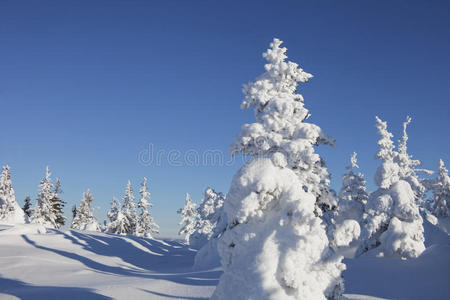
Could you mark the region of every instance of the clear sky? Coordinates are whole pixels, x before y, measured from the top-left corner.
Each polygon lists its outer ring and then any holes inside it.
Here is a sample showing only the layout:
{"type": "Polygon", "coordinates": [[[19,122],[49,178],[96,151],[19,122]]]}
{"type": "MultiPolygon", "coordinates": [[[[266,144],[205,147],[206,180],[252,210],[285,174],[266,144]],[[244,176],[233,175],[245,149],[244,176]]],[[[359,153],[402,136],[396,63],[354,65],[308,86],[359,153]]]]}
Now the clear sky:
{"type": "Polygon", "coordinates": [[[91,187],[97,208],[95,213],[102,222],[112,197],[122,197],[127,181],[131,180],[136,192],[142,177],[147,176],[154,206],[153,214],[164,236],[174,236],[178,228],[177,209],[183,206],[186,191],[198,202],[207,185],[227,193],[232,176],[242,163],[240,159],[230,164],[195,162],[197,152],[201,159],[206,150],[223,151],[225,160],[229,159],[228,148],[243,123],[254,121],[253,112],[240,110],[242,84],[262,74],[264,61],[261,55],[274,36],[282,39],[288,49],[288,57],[316,76],[300,90],[312,115],[311,120],[337,139],[337,148],[319,148],[332,174],[332,186],[338,189],[351,152],[357,151],[362,172],[366,175],[370,189],[374,189],[373,178],[378,162],[374,160],[377,138],[374,116],[387,120],[396,140],[400,137],[402,120],[409,114],[414,119],[409,128],[409,150],[414,157],[423,160],[424,167],[435,169],[440,157],[450,165],[450,1],[350,1],[306,1],[300,0],[260,1],[44,1],[0,0],[0,164],[11,165],[13,184],[20,205],[28,194],[35,200],[39,181],[44,175],[45,166],[49,165],[54,177],[61,179],[68,216],[72,205],[79,202],[83,191],[91,187]],[[156,153],[160,153],[161,163],[157,163],[156,153]],[[154,161],[148,154],[152,146],[154,161]]]}

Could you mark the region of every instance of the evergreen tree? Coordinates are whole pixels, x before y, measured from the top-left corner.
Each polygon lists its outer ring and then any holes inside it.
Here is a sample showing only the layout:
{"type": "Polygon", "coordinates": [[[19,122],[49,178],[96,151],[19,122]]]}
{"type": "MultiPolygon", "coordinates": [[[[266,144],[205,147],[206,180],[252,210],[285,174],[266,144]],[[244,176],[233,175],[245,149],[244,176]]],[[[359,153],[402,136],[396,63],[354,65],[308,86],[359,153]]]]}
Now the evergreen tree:
{"type": "Polygon", "coordinates": [[[100,227],[97,220],[94,216],[92,206],[91,204],[94,199],[89,188],[86,193],[84,193],[81,201],[76,212],[76,214],[72,222],[71,228],[79,230],[96,231],[100,231],[100,227]]]}
{"type": "Polygon", "coordinates": [[[61,188],[61,184],[59,179],[56,179],[53,192],[54,192],[54,196],[51,200],[53,212],[56,216],[56,219],[57,229],[65,224],[65,218],[63,215],[63,209],[66,203],[60,198],[59,194],[63,193],[62,189],[61,188]]]}
{"type": "Polygon", "coordinates": [[[131,234],[131,235],[135,234],[138,219],[137,214],[136,205],[134,202],[135,196],[134,198],[133,192],[130,181],[128,181],[124,197],[122,199],[123,202],[122,211],[123,216],[127,219],[126,221],[126,225],[125,229],[127,234],[131,234]]]}
{"type": "Polygon", "coordinates": [[[189,244],[192,248],[199,249],[207,243],[215,233],[215,228],[219,221],[221,214],[221,210],[225,197],[225,195],[221,193],[216,193],[212,188],[207,188],[204,192],[204,197],[197,210],[198,219],[195,226],[194,232],[190,236],[189,240],[189,244]]]}
{"type": "Polygon", "coordinates": [[[107,215],[111,223],[115,222],[117,219],[118,213],[121,209],[121,207],[120,203],[117,199],[116,197],[113,197],[111,204],[111,208],[110,209],[107,213],[107,215]]]}
{"type": "Polygon", "coordinates": [[[31,217],[31,222],[41,224],[48,227],[56,228],[58,227],[57,218],[56,214],[54,212],[52,199],[55,197],[53,186],[51,182],[50,173],[48,166],[47,165],[45,178],[41,180],[38,193],[37,202],[33,210],[33,213],[31,217]]]}
{"type": "Polygon", "coordinates": [[[380,149],[375,157],[382,161],[381,166],[377,169],[375,181],[379,188],[374,192],[370,194],[366,207],[366,213],[361,234],[361,243],[356,255],[358,255],[375,248],[381,254],[385,256],[391,256],[403,258],[414,258],[420,255],[424,250],[423,221],[417,205],[414,192],[409,183],[405,180],[402,171],[402,166],[399,166],[398,152],[394,151],[394,146],[391,139],[392,135],[387,129],[387,123],[382,121],[376,117],[378,131],[381,137],[378,143],[380,149]]]}
{"type": "Polygon", "coordinates": [[[424,180],[420,179],[417,172],[423,172],[427,174],[432,174],[432,171],[424,169],[416,168],[421,165],[421,161],[412,159],[412,157],[407,151],[407,140],[408,142],[407,127],[411,123],[411,119],[408,115],[403,125],[403,133],[402,138],[398,142],[398,152],[395,159],[399,167],[399,175],[401,179],[409,183],[414,193],[417,204],[424,205],[424,195],[425,189],[424,180]]]}
{"type": "Polygon", "coordinates": [[[119,201],[114,196],[113,198],[110,209],[107,214],[107,215],[110,221],[110,222],[107,226],[106,231],[111,233],[124,235],[127,234],[131,226],[128,220],[124,215],[122,211],[122,206],[119,201]]]}
{"type": "Polygon", "coordinates": [[[433,214],[437,217],[448,217],[450,210],[450,178],[448,174],[448,170],[445,167],[443,160],[441,159],[439,164],[437,177],[433,180],[431,185],[432,191],[432,210],[433,214]]]}
{"type": "Polygon", "coordinates": [[[189,239],[191,234],[194,232],[196,223],[198,218],[198,214],[195,208],[196,205],[193,203],[191,199],[189,194],[187,193],[186,195],[184,208],[177,211],[178,214],[181,214],[181,219],[179,223],[182,227],[179,231],[179,235],[184,235],[186,243],[189,243],[189,239]]]}
{"type": "Polygon", "coordinates": [[[141,187],[139,191],[141,197],[137,205],[140,210],[140,215],[137,223],[136,232],[136,236],[143,236],[148,238],[152,238],[152,234],[159,234],[159,226],[155,222],[153,218],[150,214],[148,209],[154,205],[148,201],[150,198],[150,192],[147,191],[147,178],[144,177],[141,187]]]}
{"type": "Polygon", "coordinates": [[[342,220],[349,219],[357,220],[359,224],[362,220],[364,212],[364,208],[367,202],[368,196],[366,189],[366,181],[361,173],[355,173],[354,169],[359,167],[357,164],[357,155],[355,151],[351,157],[350,162],[350,166],[346,167],[349,172],[343,175],[343,180],[341,189],[339,193],[339,215],[338,219],[342,220]]]}
{"type": "Polygon", "coordinates": [[[26,219],[25,215],[21,207],[17,204],[15,197],[15,193],[12,184],[10,172],[10,167],[7,165],[3,167],[2,172],[0,176],[0,220],[4,223],[9,223],[13,224],[18,223],[25,223],[26,219]]]}
{"type": "Polygon", "coordinates": [[[23,208],[24,213],[28,216],[26,217],[30,217],[32,212],[31,205],[31,199],[28,195],[25,200],[25,202],[23,208]]]}
{"type": "Polygon", "coordinates": [[[224,271],[211,299],[225,299],[229,297],[231,290],[235,299],[265,299],[269,297],[275,299],[336,299],[340,297],[343,288],[341,272],[345,267],[340,256],[333,254],[320,214],[336,206],[334,194],[328,186],[329,176],[322,159],[314,151],[314,145],[334,143],[317,125],[305,122],[310,115],[304,104],[303,98],[297,91],[298,82],[305,82],[313,76],[305,72],[292,62],[286,61],[286,48],[280,47],[281,41],[275,38],[263,56],[268,62],[265,66],[266,72],[244,87],[245,98],[241,107],[246,108],[254,107],[256,123],[245,124],[230,150],[252,156],[251,160],[234,176],[224,207],[228,225],[217,244],[224,271]]]}

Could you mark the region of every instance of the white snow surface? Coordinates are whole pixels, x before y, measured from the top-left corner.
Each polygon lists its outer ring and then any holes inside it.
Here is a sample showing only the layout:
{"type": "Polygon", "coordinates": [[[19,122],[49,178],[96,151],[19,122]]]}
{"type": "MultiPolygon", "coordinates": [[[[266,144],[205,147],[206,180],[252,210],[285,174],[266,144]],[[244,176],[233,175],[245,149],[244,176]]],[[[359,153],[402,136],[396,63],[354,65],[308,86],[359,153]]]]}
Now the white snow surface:
{"type": "MultiPolygon", "coordinates": [[[[168,239],[158,240],[94,232],[68,231],[49,229],[42,231],[42,225],[33,224],[10,226],[0,226],[0,299],[84,299],[206,299],[211,296],[222,272],[219,268],[203,269],[195,272],[192,268],[196,252],[181,242],[168,239]]],[[[428,222],[424,223],[427,250],[416,259],[404,260],[389,258],[363,256],[356,259],[348,258],[343,261],[347,264],[347,270],[343,273],[346,287],[343,299],[362,300],[399,299],[399,300],[450,299],[450,287],[448,283],[450,276],[450,239],[448,235],[428,222]]]]}

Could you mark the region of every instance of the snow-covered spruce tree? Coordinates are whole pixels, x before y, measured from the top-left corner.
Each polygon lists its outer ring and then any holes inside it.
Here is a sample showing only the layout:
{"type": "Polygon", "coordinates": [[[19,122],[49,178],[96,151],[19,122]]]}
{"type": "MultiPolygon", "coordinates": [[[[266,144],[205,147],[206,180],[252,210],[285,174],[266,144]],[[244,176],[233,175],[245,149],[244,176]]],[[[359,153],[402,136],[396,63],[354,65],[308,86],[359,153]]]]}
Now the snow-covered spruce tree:
{"type": "Polygon", "coordinates": [[[136,232],[135,235],[150,238],[152,237],[152,234],[159,234],[159,227],[156,223],[153,218],[148,211],[153,205],[149,200],[151,196],[147,189],[147,178],[144,177],[142,184],[141,182],[141,187],[139,191],[141,197],[137,205],[138,209],[140,209],[140,213],[136,228],[136,232]]]}
{"type": "Polygon", "coordinates": [[[108,212],[107,215],[110,221],[110,222],[107,226],[106,231],[111,233],[125,235],[131,227],[131,225],[128,220],[122,212],[122,207],[119,201],[114,197],[111,204],[111,208],[108,212]]]}
{"type": "Polygon", "coordinates": [[[181,215],[181,219],[179,223],[182,226],[178,234],[180,235],[184,235],[186,243],[189,243],[190,237],[190,235],[194,232],[196,223],[197,223],[198,218],[198,214],[195,207],[196,206],[192,201],[190,195],[187,193],[186,195],[184,208],[178,210],[177,213],[181,215]]]}
{"type": "Polygon", "coordinates": [[[401,179],[407,181],[410,185],[414,193],[417,204],[423,206],[425,201],[424,200],[425,185],[423,180],[419,178],[417,172],[423,172],[429,175],[434,172],[424,169],[416,168],[422,164],[419,160],[412,159],[412,157],[407,151],[407,143],[408,139],[407,130],[407,126],[411,123],[411,119],[408,115],[403,125],[403,133],[402,138],[398,142],[398,146],[397,148],[398,152],[395,158],[395,160],[399,166],[399,175],[401,179]]]}
{"type": "Polygon", "coordinates": [[[222,193],[218,193],[208,187],[205,191],[203,200],[198,209],[199,215],[199,221],[197,222],[195,232],[191,235],[189,244],[193,248],[198,248],[194,261],[193,269],[206,269],[219,266],[216,264],[221,262],[217,249],[217,245],[218,241],[226,229],[227,225],[227,220],[226,215],[223,209],[223,204],[227,197],[222,193]]]}
{"type": "Polygon", "coordinates": [[[376,249],[380,255],[404,258],[414,258],[420,255],[424,250],[423,221],[415,200],[415,195],[409,183],[402,178],[401,168],[398,164],[398,152],[394,151],[394,146],[392,140],[392,135],[387,129],[387,123],[376,117],[376,126],[381,137],[378,142],[379,150],[375,158],[382,160],[382,164],[377,170],[375,178],[375,182],[379,188],[374,192],[370,194],[366,207],[366,212],[363,223],[360,246],[357,252],[357,256],[374,248],[376,249]]]}
{"type": "Polygon", "coordinates": [[[28,217],[30,217],[32,212],[31,205],[31,198],[28,196],[27,196],[24,202],[23,210],[24,212],[27,216],[28,217]]]}
{"type": "Polygon", "coordinates": [[[342,220],[349,219],[355,220],[359,223],[361,223],[364,212],[364,208],[367,202],[368,196],[366,189],[366,182],[362,173],[354,173],[354,169],[359,167],[357,163],[357,154],[355,151],[350,158],[350,165],[345,168],[349,171],[342,176],[342,186],[339,195],[339,206],[338,219],[342,220]]]}
{"type": "Polygon", "coordinates": [[[63,215],[63,209],[66,203],[60,198],[59,194],[63,193],[62,189],[61,188],[61,184],[59,179],[56,179],[54,187],[54,196],[51,200],[52,204],[53,212],[56,216],[56,219],[57,229],[65,224],[65,218],[63,215]]]}
{"type": "Polygon", "coordinates": [[[37,202],[33,210],[33,213],[31,217],[31,222],[34,223],[41,224],[47,227],[57,228],[57,217],[53,209],[52,203],[52,199],[55,197],[53,187],[50,176],[51,174],[47,165],[45,178],[40,181],[37,202]]]}
{"type": "Polygon", "coordinates": [[[131,235],[135,235],[138,218],[137,214],[136,205],[134,202],[135,197],[134,196],[130,181],[128,181],[124,197],[122,199],[123,203],[122,210],[123,216],[127,219],[126,222],[128,225],[128,227],[126,227],[126,233],[131,235]]]}
{"type": "Polygon", "coordinates": [[[199,249],[207,243],[214,234],[214,230],[217,224],[220,219],[221,211],[225,197],[224,193],[219,193],[215,192],[212,188],[207,188],[204,193],[204,196],[197,210],[198,214],[198,219],[195,226],[194,232],[190,235],[189,242],[190,246],[195,249],[199,249]]]}
{"type": "Polygon", "coordinates": [[[435,216],[440,218],[444,217],[448,217],[450,214],[450,178],[448,174],[448,170],[445,167],[443,160],[441,159],[439,164],[437,176],[434,180],[433,179],[431,184],[432,192],[432,211],[435,216]]]}
{"type": "Polygon", "coordinates": [[[17,224],[25,223],[27,219],[21,207],[17,204],[15,197],[15,193],[12,184],[10,172],[10,167],[7,165],[3,167],[2,172],[0,176],[0,223],[17,224]]]}
{"type": "Polygon", "coordinates": [[[77,209],[76,214],[74,218],[72,223],[71,228],[79,230],[94,231],[100,231],[100,227],[98,221],[94,216],[92,206],[91,204],[94,199],[91,193],[90,189],[88,189],[87,192],[83,193],[82,199],[77,209]]]}
{"type": "Polygon", "coordinates": [[[238,152],[252,156],[251,160],[234,176],[224,207],[228,222],[227,228],[218,242],[218,248],[224,270],[212,299],[228,299],[231,291],[234,299],[339,299],[343,288],[341,273],[346,267],[341,261],[342,257],[335,255],[330,246],[324,226],[316,208],[321,205],[328,196],[327,178],[328,174],[320,156],[314,152],[314,146],[320,144],[332,144],[332,140],[316,125],[304,122],[309,116],[308,110],[304,107],[303,98],[297,91],[298,82],[306,82],[312,75],[305,72],[292,62],[286,62],[286,48],[281,48],[281,41],[275,38],[263,56],[268,62],[265,66],[266,72],[244,87],[245,98],[241,107],[246,108],[254,107],[257,122],[244,125],[240,134],[231,147],[232,154],[238,152]]]}

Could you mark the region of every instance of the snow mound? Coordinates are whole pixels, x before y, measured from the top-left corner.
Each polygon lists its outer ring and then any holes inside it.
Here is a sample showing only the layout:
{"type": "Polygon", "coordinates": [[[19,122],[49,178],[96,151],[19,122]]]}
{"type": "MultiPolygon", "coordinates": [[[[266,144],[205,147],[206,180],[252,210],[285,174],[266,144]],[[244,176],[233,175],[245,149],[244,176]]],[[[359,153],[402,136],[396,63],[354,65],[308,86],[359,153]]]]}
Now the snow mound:
{"type": "Polygon", "coordinates": [[[360,234],[360,227],[358,222],[354,220],[350,219],[346,220],[344,220],[336,229],[334,232],[334,241],[336,242],[336,246],[340,247],[347,246],[353,241],[357,240],[359,238],[360,234]]]}

